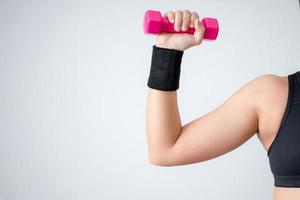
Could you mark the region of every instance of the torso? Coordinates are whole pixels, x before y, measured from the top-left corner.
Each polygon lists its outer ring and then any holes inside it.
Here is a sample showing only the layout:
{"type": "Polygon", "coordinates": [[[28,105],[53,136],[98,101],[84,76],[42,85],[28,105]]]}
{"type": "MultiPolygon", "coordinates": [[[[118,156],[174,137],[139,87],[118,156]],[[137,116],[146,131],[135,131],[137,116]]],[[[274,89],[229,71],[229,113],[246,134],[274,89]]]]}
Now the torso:
{"type": "Polygon", "coordinates": [[[274,187],[273,196],[273,200],[299,200],[300,198],[300,188],[288,188],[278,187],[274,187]]]}
{"type": "MultiPolygon", "coordinates": [[[[275,137],[277,133],[280,126],[281,122],[285,109],[287,101],[288,93],[288,80],[287,76],[280,76],[272,75],[272,79],[269,79],[270,83],[267,83],[262,92],[261,98],[259,101],[259,126],[257,136],[261,142],[264,148],[267,152],[275,137]]],[[[275,200],[300,200],[300,188],[294,188],[274,187],[273,198],[275,200]]]]}

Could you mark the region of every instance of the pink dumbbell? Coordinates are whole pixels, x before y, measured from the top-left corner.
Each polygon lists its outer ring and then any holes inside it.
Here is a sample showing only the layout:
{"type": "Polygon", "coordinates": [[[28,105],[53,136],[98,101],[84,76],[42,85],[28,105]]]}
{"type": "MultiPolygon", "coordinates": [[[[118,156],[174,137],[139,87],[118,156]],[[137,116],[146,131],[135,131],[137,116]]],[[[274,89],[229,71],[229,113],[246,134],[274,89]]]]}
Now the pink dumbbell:
{"type": "MultiPolygon", "coordinates": [[[[162,17],[160,12],[158,11],[152,10],[148,10],[145,12],[143,24],[144,32],[144,33],[149,34],[147,33],[157,34],[161,32],[182,33],[186,33],[193,34],[195,30],[194,28],[189,28],[185,31],[175,31],[174,28],[174,24],[170,23],[167,17],[163,18],[162,17]]],[[[217,37],[219,29],[218,22],[216,18],[210,18],[206,17],[201,20],[205,28],[205,32],[204,39],[215,40],[217,37]]]]}

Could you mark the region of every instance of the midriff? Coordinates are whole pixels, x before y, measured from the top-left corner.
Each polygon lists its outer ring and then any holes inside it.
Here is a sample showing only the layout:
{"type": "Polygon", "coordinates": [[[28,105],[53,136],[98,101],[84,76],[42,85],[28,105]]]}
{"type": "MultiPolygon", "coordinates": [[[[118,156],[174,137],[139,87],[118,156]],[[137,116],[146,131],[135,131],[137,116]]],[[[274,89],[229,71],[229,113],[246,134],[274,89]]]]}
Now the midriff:
{"type": "Polygon", "coordinates": [[[274,187],[273,196],[273,200],[300,200],[300,188],[296,188],[288,187],[290,188],[284,187],[274,187]]]}

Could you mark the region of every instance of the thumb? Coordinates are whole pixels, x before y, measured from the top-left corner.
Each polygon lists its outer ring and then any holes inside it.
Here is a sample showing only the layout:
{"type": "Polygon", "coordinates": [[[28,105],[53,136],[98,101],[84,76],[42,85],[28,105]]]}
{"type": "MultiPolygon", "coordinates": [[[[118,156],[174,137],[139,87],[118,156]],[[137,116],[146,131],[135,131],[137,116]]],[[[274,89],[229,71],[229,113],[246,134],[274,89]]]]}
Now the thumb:
{"type": "Polygon", "coordinates": [[[204,36],[205,30],[204,26],[201,21],[197,18],[195,21],[195,23],[194,28],[195,26],[194,39],[195,45],[197,45],[201,44],[202,41],[204,36]]]}

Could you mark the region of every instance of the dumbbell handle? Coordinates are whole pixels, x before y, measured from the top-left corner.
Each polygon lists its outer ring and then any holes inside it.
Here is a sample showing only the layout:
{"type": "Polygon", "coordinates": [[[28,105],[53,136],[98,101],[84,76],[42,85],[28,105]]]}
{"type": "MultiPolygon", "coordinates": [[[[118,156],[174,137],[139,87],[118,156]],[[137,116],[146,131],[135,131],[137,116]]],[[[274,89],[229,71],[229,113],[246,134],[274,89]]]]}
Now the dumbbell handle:
{"type": "MultiPolygon", "coordinates": [[[[152,10],[149,10],[145,12],[144,18],[144,22],[143,27],[144,25],[144,31],[147,35],[147,33],[157,34],[161,32],[178,33],[185,33],[192,34],[195,32],[195,28],[191,28],[189,27],[186,31],[178,30],[180,31],[175,31],[174,26],[174,24],[170,23],[167,17],[162,18],[160,13],[161,12],[152,10]]],[[[214,40],[217,38],[219,27],[218,22],[216,18],[204,17],[201,21],[205,28],[205,33],[203,38],[205,39],[214,40]]]]}
{"type": "Polygon", "coordinates": [[[159,31],[163,32],[176,33],[186,33],[193,34],[195,30],[194,28],[189,28],[185,31],[183,31],[180,29],[179,31],[175,31],[174,26],[174,24],[170,23],[170,22],[167,17],[163,18],[162,17],[161,30],[159,31]]]}

